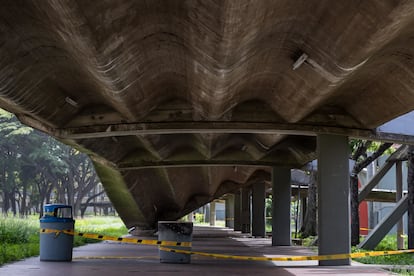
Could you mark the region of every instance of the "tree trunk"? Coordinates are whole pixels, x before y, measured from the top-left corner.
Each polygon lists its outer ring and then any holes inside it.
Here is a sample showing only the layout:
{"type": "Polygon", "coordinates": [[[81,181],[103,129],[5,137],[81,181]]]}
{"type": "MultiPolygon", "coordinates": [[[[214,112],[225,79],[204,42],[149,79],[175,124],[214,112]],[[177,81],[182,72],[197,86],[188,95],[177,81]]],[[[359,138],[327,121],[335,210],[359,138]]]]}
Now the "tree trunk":
{"type": "MultiPolygon", "coordinates": [[[[99,196],[105,193],[103,192],[105,191],[100,191],[102,192],[96,193],[93,195],[87,198],[86,203],[85,201],[84,207],[81,207],[81,217],[83,218],[89,202],[90,202],[95,199],[99,196]]],[[[96,213],[95,214],[96,216],[96,213]]]]}
{"type": "Polygon", "coordinates": [[[408,249],[414,249],[414,146],[410,145],[408,149],[408,171],[407,176],[408,196],[408,249]]]}
{"type": "Polygon", "coordinates": [[[66,202],[66,193],[63,182],[62,180],[58,180],[56,184],[56,192],[57,202],[65,204],[66,202]]]}
{"type": "Polygon", "coordinates": [[[358,188],[358,176],[354,174],[350,176],[350,183],[351,205],[351,245],[354,246],[360,243],[360,234],[359,213],[358,188]]]}
{"type": "Polygon", "coordinates": [[[361,161],[357,162],[360,156],[365,154],[371,142],[366,141],[358,148],[356,152],[351,158],[356,161],[350,176],[351,210],[351,245],[355,246],[355,245],[359,244],[360,235],[359,234],[359,207],[358,192],[359,194],[358,185],[358,174],[366,167],[383,154],[386,150],[392,146],[392,143],[385,143],[381,144],[377,150],[371,155],[367,157],[361,161]]]}
{"type": "Polygon", "coordinates": [[[25,183],[23,187],[21,202],[20,207],[20,216],[23,217],[27,216],[27,205],[26,201],[27,195],[27,184],[25,183]]]}
{"type": "Polygon", "coordinates": [[[3,191],[2,200],[3,200],[2,205],[2,210],[3,214],[7,215],[7,212],[9,208],[8,205],[8,198],[7,193],[4,189],[3,191]]]}
{"type": "Polygon", "coordinates": [[[300,231],[302,237],[314,236],[317,235],[317,189],[316,172],[312,170],[310,177],[310,182],[308,185],[308,195],[307,206],[304,221],[300,231]]]}
{"type": "Polygon", "coordinates": [[[10,198],[11,206],[14,218],[15,216],[16,218],[17,212],[17,208],[16,204],[17,204],[15,196],[16,196],[15,190],[13,188],[13,191],[9,194],[11,195],[10,198]]]}

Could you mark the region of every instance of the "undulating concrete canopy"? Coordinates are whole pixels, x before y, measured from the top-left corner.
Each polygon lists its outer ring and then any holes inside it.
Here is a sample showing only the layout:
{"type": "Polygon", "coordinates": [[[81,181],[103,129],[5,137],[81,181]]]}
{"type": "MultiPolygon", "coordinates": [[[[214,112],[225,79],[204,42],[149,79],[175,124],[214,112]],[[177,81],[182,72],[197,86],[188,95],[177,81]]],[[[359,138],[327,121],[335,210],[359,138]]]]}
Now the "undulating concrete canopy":
{"type": "Polygon", "coordinates": [[[45,132],[89,154],[114,205],[128,227],[153,228],[157,220],[174,220],[218,197],[258,181],[268,180],[272,166],[299,168],[316,157],[316,134],[333,134],[372,139],[395,139],[376,133],[376,127],[414,109],[414,1],[265,1],[209,1],[136,0],[100,1],[61,0],[53,1],[4,1],[0,6],[0,107],[16,114],[22,122],[45,132]]]}

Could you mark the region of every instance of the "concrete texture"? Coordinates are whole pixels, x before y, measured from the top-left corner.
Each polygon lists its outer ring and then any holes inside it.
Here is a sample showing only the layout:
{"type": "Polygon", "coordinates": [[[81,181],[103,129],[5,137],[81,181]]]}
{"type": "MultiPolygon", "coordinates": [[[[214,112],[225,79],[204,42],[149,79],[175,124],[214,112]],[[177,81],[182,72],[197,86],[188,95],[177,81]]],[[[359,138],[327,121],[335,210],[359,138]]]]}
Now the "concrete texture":
{"type": "Polygon", "coordinates": [[[270,166],[300,167],[316,157],[315,134],[330,133],[354,137],[402,140],[413,142],[412,138],[379,134],[373,130],[387,121],[414,109],[413,54],[414,1],[354,1],[300,0],[176,1],[154,0],[80,1],[8,1],[0,8],[0,28],[3,39],[0,43],[0,107],[16,114],[21,121],[75,146],[92,157],[106,191],[127,227],[154,228],[158,220],[175,220],[220,196],[256,182],[270,179],[270,166]]]}
{"type": "Polygon", "coordinates": [[[231,228],[234,229],[235,219],[235,195],[233,194],[228,194],[225,199],[225,225],[227,228],[231,228]]]}
{"type": "Polygon", "coordinates": [[[278,245],[287,246],[291,245],[291,174],[290,169],[285,168],[275,167],[272,174],[272,191],[273,195],[272,200],[272,245],[278,245]]]}
{"type": "MultiPolygon", "coordinates": [[[[318,135],[318,183],[317,187],[318,201],[318,247],[321,255],[348,253],[351,251],[350,230],[350,205],[349,164],[349,146],[347,137],[332,135],[318,135]]],[[[350,260],[342,259],[344,260],[322,260],[318,263],[328,265],[346,265],[350,263],[350,260]]]]}
{"type": "Polygon", "coordinates": [[[265,204],[266,194],[266,186],[264,182],[259,182],[252,185],[252,230],[251,232],[253,237],[264,237],[266,234],[266,216],[265,212],[266,208],[265,204]]]}
{"type": "MultiPolygon", "coordinates": [[[[391,275],[385,271],[375,267],[354,263],[350,266],[342,267],[317,267],[317,261],[295,262],[261,262],[215,259],[192,255],[191,264],[170,264],[160,263],[157,247],[116,243],[117,242],[104,242],[75,248],[73,253],[74,257],[73,262],[40,262],[38,257],[30,258],[25,260],[0,267],[0,275],[27,276],[91,276],[114,275],[120,276],[127,275],[254,275],[282,275],[286,276],[299,275],[356,275],[360,276],[391,275]],[[109,257],[100,259],[97,257],[109,257]]],[[[226,228],[196,227],[194,233],[193,250],[207,252],[239,255],[274,256],[297,255],[315,255],[313,251],[303,247],[295,246],[272,247],[270,238],[252,238],[226,228]]]]}

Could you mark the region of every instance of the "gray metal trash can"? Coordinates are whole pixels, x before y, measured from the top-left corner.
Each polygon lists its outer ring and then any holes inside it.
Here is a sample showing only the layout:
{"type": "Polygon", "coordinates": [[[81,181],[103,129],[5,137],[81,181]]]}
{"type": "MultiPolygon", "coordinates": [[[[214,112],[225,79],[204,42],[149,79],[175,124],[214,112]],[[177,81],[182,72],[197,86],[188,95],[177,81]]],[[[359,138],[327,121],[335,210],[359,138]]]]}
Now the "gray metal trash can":
{"type": "MultiPolygon", "coordinates": [[[[158,240],[161,241],[191,242],[192,242],[193,223],[191,222],[160,221],[158,224],[158,240]]],[[[159,249],[160,263],[190,263],[191,259],[191,255],[189,254],[171,252],[159,249]]],[[[166,248],[184,250],[191,251],[191,247],[181,246],[161,246],[166,248]]]]}
{"type": "Polygon", "coordinates": [[[74,222],[72,215],[72,206],[61,204],[48,204],[44,206],[44,214],[40,221],[40,226],[41,230],[40,237],[40,261],[72,261],[73,242],[74,236],[69,234],[52,232],[48,230],[69,230],[74,231],[74,222]]]}

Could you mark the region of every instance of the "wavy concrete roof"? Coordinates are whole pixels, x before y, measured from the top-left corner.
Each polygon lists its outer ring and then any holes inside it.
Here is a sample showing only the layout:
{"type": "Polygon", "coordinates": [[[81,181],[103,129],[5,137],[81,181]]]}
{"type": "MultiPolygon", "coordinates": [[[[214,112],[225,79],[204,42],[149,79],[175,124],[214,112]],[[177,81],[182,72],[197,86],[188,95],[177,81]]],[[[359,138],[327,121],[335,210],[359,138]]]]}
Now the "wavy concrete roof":
{"type": "Polygon", "coordinates": [[[381,138],[375,130],[379,125],[414,109],[414,1],[245,1],[154,1],[63,1],[7,1],[0,5],[0,106],[16,114],[22,122],[44,131],[90,154],[110,197],[127,226],[152,227],[157,220],[175,219],[221,195],[269,177],[269,166],[282,165],[292,167],[300,167],[315,157],[315,134],[330,133],[359,137],[381,138]]]}

